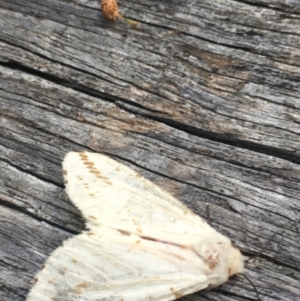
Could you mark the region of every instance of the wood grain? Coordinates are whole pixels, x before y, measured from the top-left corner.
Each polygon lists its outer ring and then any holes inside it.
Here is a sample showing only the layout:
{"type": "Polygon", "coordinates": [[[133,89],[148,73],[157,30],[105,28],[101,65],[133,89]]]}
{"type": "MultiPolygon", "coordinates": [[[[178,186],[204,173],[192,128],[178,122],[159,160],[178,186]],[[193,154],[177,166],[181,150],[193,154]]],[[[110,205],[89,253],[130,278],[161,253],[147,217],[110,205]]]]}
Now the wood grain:
{"type": "MultiPolygon", "coordinates": [[[[233,240],[246,256],[260,255],[247,264],[245,272],[255,284],[262,301],[297,301],[300,297],[300,165],[300,6],[299,2],[279,0],[215,1],[172,0],[164,1],[151,0],[119,1],[119,10],[126,17],[138,22],[136,27],[122,21],[111,22],[103,18],[98,1],[88,0],[27,0],[0,0],[0,266],[0,301],[24,301],[34,276],[50,253],[65,239],[82,231],[84,224],[79,212],[65,196],[61,172],[61,161],[68,151],[87,150],[107,154],[135,169],[184,202],[205,219],[208,204],[213,226],[233,240]]],[[[236,277],[217,289],[194,294],[183,299],[199,301],[258,300],[253,288],[243,277],[236,277]]]]}

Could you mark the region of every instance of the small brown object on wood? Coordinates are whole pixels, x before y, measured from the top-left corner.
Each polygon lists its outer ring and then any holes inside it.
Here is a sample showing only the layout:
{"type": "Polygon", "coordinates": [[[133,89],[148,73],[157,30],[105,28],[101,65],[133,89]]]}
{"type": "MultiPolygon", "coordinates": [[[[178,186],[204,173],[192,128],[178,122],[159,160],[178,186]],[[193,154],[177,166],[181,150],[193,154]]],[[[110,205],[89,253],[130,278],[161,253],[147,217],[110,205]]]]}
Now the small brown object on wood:
{"type": "Polygon", "coordinates": [[[117,0],[104,0],[100,3],[104,17],[110,20],[116,21],[120,15],[118,9],[118,5],[116,1],[117,0]]]}

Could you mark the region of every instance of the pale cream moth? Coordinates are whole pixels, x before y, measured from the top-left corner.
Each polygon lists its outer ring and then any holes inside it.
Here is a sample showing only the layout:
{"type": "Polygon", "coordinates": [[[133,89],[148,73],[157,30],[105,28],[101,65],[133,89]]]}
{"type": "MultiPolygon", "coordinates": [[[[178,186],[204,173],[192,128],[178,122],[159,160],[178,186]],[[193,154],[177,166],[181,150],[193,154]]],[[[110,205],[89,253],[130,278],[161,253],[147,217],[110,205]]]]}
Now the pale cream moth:
{"type": "Polygon", "coordinates": [[[243,260],[240,251],[233,247],[229,239],[219,233],[179,201],[150,181],[128,167],[104,155],[84,152],[80,153],[69,152],[63,162],[63,171],[67,194],[72,202],[77,206],[86,220],[88,229],[66,241],[50,255],[43,268],[36,276],[36,282],[27,297],[27,301],[144,301],[149,300],[162,301],[173,300],[196,291],[217,286],[227,281],[229,277],[243,272],[243,260]]]}

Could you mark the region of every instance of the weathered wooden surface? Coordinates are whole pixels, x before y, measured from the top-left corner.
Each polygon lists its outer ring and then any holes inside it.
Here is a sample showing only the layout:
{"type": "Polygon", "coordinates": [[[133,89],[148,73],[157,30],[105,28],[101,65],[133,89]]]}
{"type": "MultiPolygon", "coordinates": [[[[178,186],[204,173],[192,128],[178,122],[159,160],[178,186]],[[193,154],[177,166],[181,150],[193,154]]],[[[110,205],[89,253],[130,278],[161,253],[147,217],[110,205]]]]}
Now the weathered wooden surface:
{"type": "MultiPolygon", "coordinates": [[[[206,219],[205,206],[210,203],[210,213],[213,226],[231,238],[247,257],[262,252],[258,258],[248,264],[245,272],[255,284],[262,300],[300,300],[300,248],[299,244],[300,198],[300,2],[279,0],[217,1],[172,0],[166,1],[151,0],[120,1],[120,12],[140,23],[135,28],[121,21],[113,23],[102,18],[98,1],[80,0],[69,1],[57,0],[0,0],[0,109],[1,119],[0,142],[0,300],[7,301],[25,300],[32,278],[49,254],[65,239],[85,229],[79,212],[64,195],[60,161],[69,150],[87,150],[108,154],[136,169],[187,204],[206,219]]],[[[218,289],[189,296],[184,300],[257,300],[253,288],[243,277],[236,277],[218,289]]]]}

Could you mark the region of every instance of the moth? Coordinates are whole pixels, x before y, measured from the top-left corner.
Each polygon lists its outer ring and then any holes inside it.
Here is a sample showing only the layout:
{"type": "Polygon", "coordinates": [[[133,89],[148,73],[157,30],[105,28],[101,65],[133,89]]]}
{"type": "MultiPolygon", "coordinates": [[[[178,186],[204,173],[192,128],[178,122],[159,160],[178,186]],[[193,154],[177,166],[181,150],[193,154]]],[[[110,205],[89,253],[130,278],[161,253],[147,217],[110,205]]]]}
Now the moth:
{"type": "Polygon", "coordinates": [[[243,260],[240,251],[234,247],[229,239],[215,230],[182,203],[150,181],[126,166],[104,155],[85,152],[69,152],[63,162],[63,173],[67,193],[71,201],[78,207],[86,221],[88,230],[66,241],[50,255],[41,271],[36,275],[35,283],[28,296],[26,301],[145,301],[149,300],[162,301],[173,300],[200,290],[217,286],[227,281],[229,277],[243,272],[243,260]]]}

